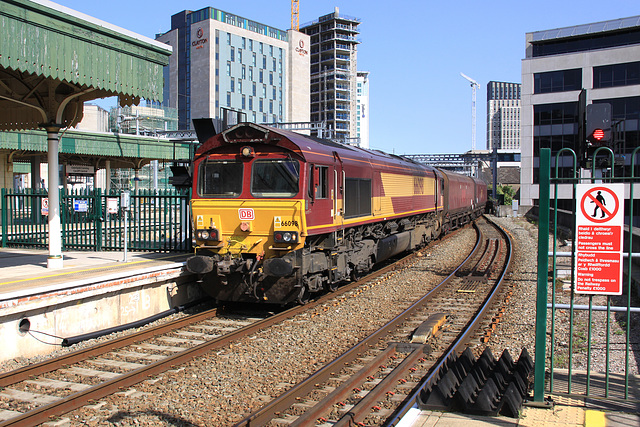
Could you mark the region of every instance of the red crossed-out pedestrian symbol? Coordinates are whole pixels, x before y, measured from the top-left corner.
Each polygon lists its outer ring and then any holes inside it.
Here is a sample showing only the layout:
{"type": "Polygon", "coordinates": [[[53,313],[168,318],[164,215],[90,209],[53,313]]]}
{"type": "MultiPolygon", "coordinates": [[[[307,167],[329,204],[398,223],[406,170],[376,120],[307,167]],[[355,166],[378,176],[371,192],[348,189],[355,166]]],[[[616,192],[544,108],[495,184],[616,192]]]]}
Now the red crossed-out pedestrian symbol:
{"type": "Polygon", "coordinates": [[[604,223],[609,221],[617,214],[620,204],[617,195],[610,188],[604,187],[595,187],[588,190],[583,196],[580,204],[582,213],[589,221],[596,223],[604,223]]]}

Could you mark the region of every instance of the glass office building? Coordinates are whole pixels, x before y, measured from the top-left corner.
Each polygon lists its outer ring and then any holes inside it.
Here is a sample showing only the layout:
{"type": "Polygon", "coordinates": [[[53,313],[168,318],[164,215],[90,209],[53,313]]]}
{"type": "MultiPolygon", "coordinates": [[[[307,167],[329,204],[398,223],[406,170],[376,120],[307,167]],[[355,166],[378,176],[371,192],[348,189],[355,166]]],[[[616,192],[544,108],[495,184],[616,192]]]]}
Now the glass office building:
{"type": "MultiPolygon", "coordinates": [[[[555,153],[566,147],[578,152],[584,149],[585,141],[580,141],[578,136],[580,119],[579,96],[584,88],[586,104],[610,103],[615,136],[611,147],[620,163],[619,167],[628,168],[631,160],[629,154],[640,144],[638,126],[640,119],[640,16],[556,29],[526,33],[526,55],[522,62],[521,148],[522,152],[521,193],[520,207],[527,209],[537,204],[539,192],[539,154],[541,148],[552,148],[552,167],[555,175],[555,153]]],[[[558,191],[560,208],[568,208],[572,198],[572,186],[561,186],[558,191]]],[[[562,158],[557,166],[560,176],[573,176],[572,159],[562,158]]],[[[601,177],[611,173],[605,168],[597,172],[601,177]]],[[[583,169],[578,172],[584,177],[591,171],[583,169]]]]}
{"type": "Polygon", "coordinates": [[[191,119],[210,117],[217,120],[218,125],[225,116],[238,120],[245,120],[256,123],[295,122],[309,122],[309,37],[301,32],[282,30],[213,8],[208,7],[197,11],[183,11],[171,16],[171,30],[155,38],[172,46],[173,50],[169,65],[165,69],[164,105],[178,109],[179,129],[188,129],[192,127],[191,119]]]}

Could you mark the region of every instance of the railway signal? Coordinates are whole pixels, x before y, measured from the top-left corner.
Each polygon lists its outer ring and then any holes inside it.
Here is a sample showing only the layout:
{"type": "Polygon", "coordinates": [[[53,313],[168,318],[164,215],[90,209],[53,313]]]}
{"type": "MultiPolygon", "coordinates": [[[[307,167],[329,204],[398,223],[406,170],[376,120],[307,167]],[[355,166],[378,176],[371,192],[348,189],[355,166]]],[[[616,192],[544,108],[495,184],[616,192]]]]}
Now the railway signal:
{"type": "Polygon", "coordinates": [[[607,103],[599,103],[597,104],[590,104],[586,106],[586,138],[589,144],[595,146],[601,146],[608,145],[611,141],[612,137],[611,122],[611,105],[607,103]]]}

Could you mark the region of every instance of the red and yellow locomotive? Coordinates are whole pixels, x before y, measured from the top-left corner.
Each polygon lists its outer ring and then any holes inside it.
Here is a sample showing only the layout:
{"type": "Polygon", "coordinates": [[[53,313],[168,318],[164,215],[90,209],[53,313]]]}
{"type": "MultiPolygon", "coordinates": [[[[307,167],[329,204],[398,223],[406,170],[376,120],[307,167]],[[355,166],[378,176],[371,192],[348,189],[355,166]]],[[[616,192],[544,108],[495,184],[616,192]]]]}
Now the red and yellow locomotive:
{"type": "Polygon", "coordinates": [[[334,289],[340,284],[365,274],[377,263],[402,252],[419,248],[443,233],[475,218],[483,212],[486,201],[486,185],[471,178],[439,170],[402,157],[332,142],[252,123],[241,123],[209,138],[198,147],[193,164],[193,193],[191,206],[196,244],[195,253],[187,262],[188,271],[201,275],[203,288],[218,300],[276,303],[306,302],[312,293],[334,289]]]}

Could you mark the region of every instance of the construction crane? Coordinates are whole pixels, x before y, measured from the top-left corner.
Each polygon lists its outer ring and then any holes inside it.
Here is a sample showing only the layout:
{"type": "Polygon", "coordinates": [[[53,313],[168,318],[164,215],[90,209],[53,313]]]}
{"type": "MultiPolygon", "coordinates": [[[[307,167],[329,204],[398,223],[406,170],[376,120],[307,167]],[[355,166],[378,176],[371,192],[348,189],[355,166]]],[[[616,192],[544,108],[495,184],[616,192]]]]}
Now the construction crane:
{"type": "Polygon", "coordinates": [[[475,80],[462,73],[459,74],[464,78],[469,81],[472,89],[472,151],[476,149],[476,91],[479,85],[475,80]]]}
{"type": "Polygon", "coordinates": [[[291,28],[294,30],[299,31],[299,0],[291,0],[291,28]]]}

